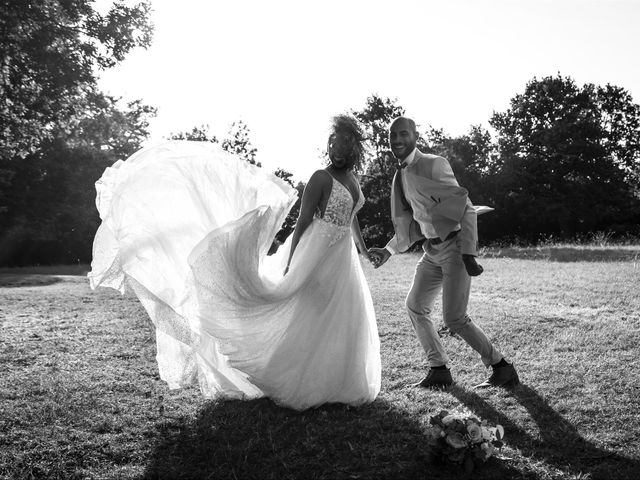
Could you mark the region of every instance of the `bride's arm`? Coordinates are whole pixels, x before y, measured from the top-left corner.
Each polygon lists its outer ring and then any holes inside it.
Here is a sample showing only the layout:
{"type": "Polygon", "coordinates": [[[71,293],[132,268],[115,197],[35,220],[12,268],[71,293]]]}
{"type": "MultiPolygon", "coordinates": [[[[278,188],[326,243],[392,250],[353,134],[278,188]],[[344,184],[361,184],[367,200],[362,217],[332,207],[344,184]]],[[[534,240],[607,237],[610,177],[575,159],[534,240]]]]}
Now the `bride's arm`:
{"type": "Polygon", "coordinates": [[[311,223],[315,212],[319,207],[323,192],[327,184],[327,175],[321,171],[316,171],[311,177],[304,190],[303,194],[298,218],[294,230],[292,239],[290,252],[286,268],[284,274],[288,272],[292,257],[302,235],[311,223]]]}
{"type": "Polygon", "coordinates": [[[369,253],[362,235],[357,216],[355,214],[352,223],[352,231],[354,240],[358,249],[360,253],[366,257],[371,262],[371,257],[369,253]]]}

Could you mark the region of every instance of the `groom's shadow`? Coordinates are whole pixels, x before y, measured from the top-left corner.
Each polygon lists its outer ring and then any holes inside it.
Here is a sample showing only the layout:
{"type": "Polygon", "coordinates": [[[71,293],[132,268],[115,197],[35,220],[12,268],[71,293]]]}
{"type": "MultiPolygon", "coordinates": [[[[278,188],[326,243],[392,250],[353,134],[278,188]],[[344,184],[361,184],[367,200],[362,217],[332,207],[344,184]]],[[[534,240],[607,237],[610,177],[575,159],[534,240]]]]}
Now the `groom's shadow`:
{"type": "Polygon", "coordinates": [[[587,475],[591,479],[624,479],[639,478],[640,460],[623,456],[598,446],[583,437],[575,426],[553,409],[536,390],[523,384],[510,391],[513,398],[525,408],[539,431],[539,436],[533,436],[524,428],[516,424],[504,414],[498,411],[475,392],[457,386],[451,389],[450,393],[479,416],[495,424],[501,424],[505,430],[505,441],[509,446],[517,449],[526,457],[541,461],[574,475],[587,475]]]}
{"type": "MultiPolygon", "coordinates": [[[[340,405],[330,405],[303,412],[298,412],[275,406],[270,400],[210,402],[201,410],[196,419],[167,419],[162,427],[154,454],[145,472],[144,478],[221,479],[375,479],[424,478],[450,480],[461,478],[462,470],[456,467],[428,464],[424,426],[400,408],[380,398],[372,404],[355,409],[340,405]]],[[[474,480],[493,479],[524,478],[505,462],[494,461],[474,473],[474,480]]]]}

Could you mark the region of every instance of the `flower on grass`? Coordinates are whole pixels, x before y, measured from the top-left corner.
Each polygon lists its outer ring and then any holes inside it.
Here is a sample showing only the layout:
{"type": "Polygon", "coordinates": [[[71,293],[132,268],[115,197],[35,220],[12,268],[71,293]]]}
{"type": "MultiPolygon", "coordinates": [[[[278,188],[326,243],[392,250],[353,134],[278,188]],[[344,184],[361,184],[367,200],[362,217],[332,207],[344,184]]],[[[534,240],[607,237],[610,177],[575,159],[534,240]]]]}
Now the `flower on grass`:
{"type": "Polygon", "coordinates": [[[461,465],[467,472],[471,472],[477,465],[485,461],[495,453],[496,448],[501,448],[503,444],[504,430],[501,425],[491,426],[485,421],[481,421],[472,415],[454,412],[443,411],[430,418],[430,425],[427,429],[427,435],[429,454],[433,460],[442,462],[461,465]]]}
{"type": "Polygon", "coordinates": [[[482,430],[481,426],[474,422],[470,422],[467,426],[467,433],[469,440],[473,443],[480,443],[483,438],[482,430]]]}
{"type": "Polygon", "coordinates": [[[464,448],[467,446],[467,442],[461,433],[455,432],[451,432],[453,433],[445,434],[445,441],[451,446],[456,449],[464,448]]]}
{"type": "Polygon", "coordinates": [[[492,443],[486,442],[485,442],[480,445],[481,452],[482,450],[482,455],[481,460],[485,461],[492,455],[495,449],[495,448],[492,443]]]}

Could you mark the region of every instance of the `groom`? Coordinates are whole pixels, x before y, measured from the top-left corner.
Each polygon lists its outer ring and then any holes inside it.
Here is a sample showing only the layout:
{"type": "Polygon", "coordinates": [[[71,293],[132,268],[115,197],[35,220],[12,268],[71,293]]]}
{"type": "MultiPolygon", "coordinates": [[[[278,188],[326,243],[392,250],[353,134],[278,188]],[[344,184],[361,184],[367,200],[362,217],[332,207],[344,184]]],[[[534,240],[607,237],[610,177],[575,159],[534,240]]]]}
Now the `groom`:
{"type": "Polygon", "coordinates": [[[409,118],[397,117],[390,125],[389,138],[391,149],[398,162],[398,169],[393,179],[391,195],[391,211],[395,234],[385,248],[371,248],[369,251],[377,268],[382,265],[395,253],[406,251],[415,243],[426,238],[422,245],[424,254],[417,264],[414,279],[406,300],[406,307],[418,338],[426,354],[430,367],[428,375],[416,385],[428,388],[442,388],[454,383],[448,365],[449,359],[431,319],[431,312],[438,293],[442,290],[444,322],[452,335],[457,334],[479,353],[484,364],[493,368],[491,377],[476,387],[495,386],[516,386],[519,382],[516,370],[490,342],[480,327],[469,318],[467,311],[472,276],[480,275],[484,269],[477,263],[477,213],[467,196],[467,191],[459,185],[446,158],[420,152],[416,147],[418,137],[415,122],[409,118]]]}

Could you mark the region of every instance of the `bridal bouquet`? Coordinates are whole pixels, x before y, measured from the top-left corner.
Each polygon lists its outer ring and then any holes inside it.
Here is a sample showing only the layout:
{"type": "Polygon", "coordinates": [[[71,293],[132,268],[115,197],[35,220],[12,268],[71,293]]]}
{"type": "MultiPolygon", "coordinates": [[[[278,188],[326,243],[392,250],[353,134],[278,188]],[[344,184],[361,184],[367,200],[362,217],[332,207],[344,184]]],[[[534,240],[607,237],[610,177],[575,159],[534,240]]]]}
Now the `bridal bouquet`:
{"type": "Polygon", "coordinates": [[[485,462],[494,452],[496,448],[501,448],[503,444],[504,430],[501,425],[491,426],[485,421],[481,421],[475,417],[458,413],[450,413],[442,410],[440,413],[430,418],[430,425],[427,430],[429,453],[433,461],[457,464],[462,466],[468,474],[479,464],[485,462]]]}

